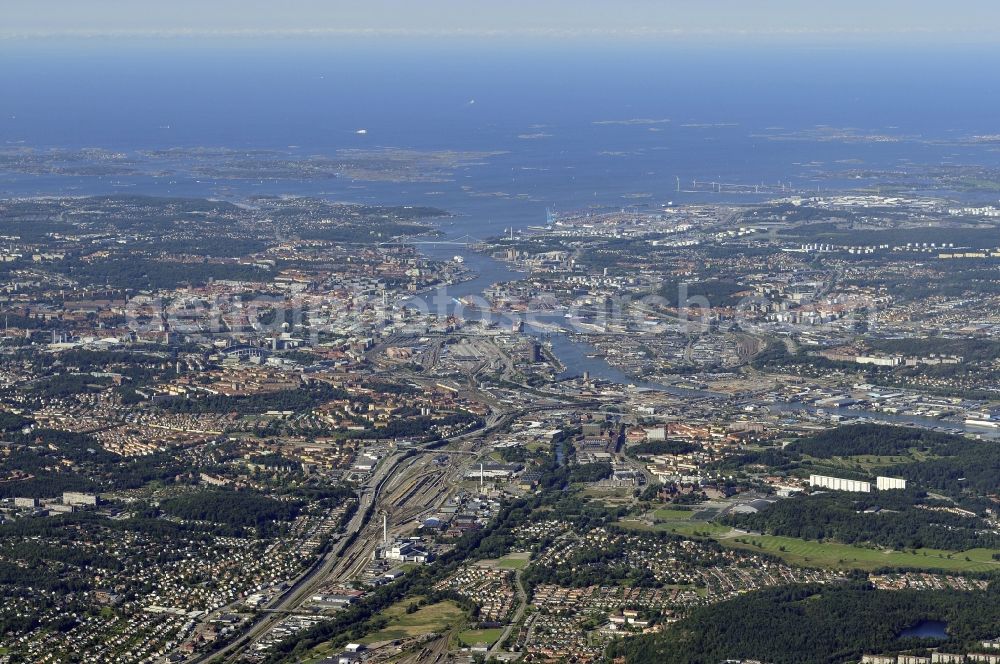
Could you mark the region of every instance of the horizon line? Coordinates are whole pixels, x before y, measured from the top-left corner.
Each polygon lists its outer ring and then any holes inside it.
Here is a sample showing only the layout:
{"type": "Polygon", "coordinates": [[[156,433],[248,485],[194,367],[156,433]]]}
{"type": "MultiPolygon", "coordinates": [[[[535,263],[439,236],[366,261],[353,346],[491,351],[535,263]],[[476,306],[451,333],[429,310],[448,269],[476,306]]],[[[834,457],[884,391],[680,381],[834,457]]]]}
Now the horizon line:
{"type": "Polygon", "coordinates": [[[623,39],[675,38],[680,39],[721,37],[738,38],[856,37],[865,38],[918,36],[959,37],[975,37],[980,44],[983,37],[1000,42],[1000,28],[965,29],[935,29],[924,27],[874,28],[834,28],[788,28],[759,30],[724,28],[594,28],[590,29],[534,28],[502,29],[455,28],[445,29],[421,28],[222,28],[124,29],[19,30],[0,30],[0,41],[20,41],[67,38],[74,39],[120,39],[135,38],[158,39],[213,38],[289,38],[293,37],[316,38],[322,37],[457,38],[469,37],[498,39],[509,38],[547,38],[570,39],[600,38],[623,39]]]}

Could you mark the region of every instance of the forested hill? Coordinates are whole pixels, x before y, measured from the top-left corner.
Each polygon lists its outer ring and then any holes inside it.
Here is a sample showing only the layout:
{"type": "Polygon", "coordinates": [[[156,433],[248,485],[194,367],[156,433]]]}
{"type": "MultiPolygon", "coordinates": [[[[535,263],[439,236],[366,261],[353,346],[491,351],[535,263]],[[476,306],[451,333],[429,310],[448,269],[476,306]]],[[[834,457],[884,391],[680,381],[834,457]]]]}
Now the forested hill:
{"type": "MultiPolygon", "coordinates": [[[[915,487],[949,496],[960,501],[971,501],[969,506],[978,509],[977,503],[984,496],[1000,493],[1000,445],[959,436],[914,428],[876,424],[862,424],[835,428],[798,440],[783,449],[770,451],[768,465],[789,469],[801,467],[809,472],[817,472],[817,464],[833,458],[856,462],[863,457],[875,457],[876,467],[865,475],[872,478],[875,474],[889,475],[908,479],[915,487]]],[[[834,474],[852,471],[849,466],[842,470],[820,468],[820,474],[834,474]]],[[[856,464],[855,471],[861,471],[862,467],[856,464]]]]}
{"type": "Polygon", "coordinates": [[[793,443],[788,449],[820,458],[828,458],[836,456],[871,455],[887,456],[903,453],[913,448],[929,451],[966,440],[957,436],[909,427],[901,427],[878,424],[860,424],[830,429],[793,443]]]}
{"type": "Polygon", "coordinates": [[[975,647],[978,640],[995,637],[1000,620],[1000,590],[994,581],[989,591],[976,593],[951,591],[877,591],[859,583],[835,588],[813,585],[784,587],[760,591],[712,606],[698,608],[687,618],[659,633],[612,643],[608,649],[607,660],[623,657],[627,664],[714,664],[729,659],[756,659],[777,664],[836,664],[860,661],[862,654],[897,651],[931,645],[945,645],[958,649],[975,647]],[[948,624],[949,640],[902,640],[897,638],[900,631],[923,620],[941,620],[948,624]]]}

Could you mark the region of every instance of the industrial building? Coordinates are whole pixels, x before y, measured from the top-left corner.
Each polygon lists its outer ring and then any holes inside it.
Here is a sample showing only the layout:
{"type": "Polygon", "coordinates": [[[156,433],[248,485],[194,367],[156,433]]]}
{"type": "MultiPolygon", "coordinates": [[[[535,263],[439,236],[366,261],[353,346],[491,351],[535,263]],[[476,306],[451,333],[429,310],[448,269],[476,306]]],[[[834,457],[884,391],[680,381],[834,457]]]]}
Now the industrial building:
{"type": "Polygon", "coordinates": [[[63,492],[62,497],[62,501],[64,505],[95,506],[98,504],[98,499],[97,495],[78,492],[63,492]]]}
{"type": "Polygon", "coordinates": [[[384,547],[381,551],[381,556],[383,560],[406,563],[418,563],[423,564],[433,560],[433,554],[418,548],[414,542],[410,541],[395,541],[389,545],[384,547]]]}
{"type": "Polygon", "coordinates": [[[662,427],[657,427],[645,429],[646,437],[648,441],[666,441],[666,428],[661,426],[662,427]]]}
{"type": "Polygon", "coordinates": [[[520,464],[480,463],[479,466],[473,466],[468,469],[465,474],[466,479],[480,480],[483,479],[510,479],[524,467],[520,464]]]}

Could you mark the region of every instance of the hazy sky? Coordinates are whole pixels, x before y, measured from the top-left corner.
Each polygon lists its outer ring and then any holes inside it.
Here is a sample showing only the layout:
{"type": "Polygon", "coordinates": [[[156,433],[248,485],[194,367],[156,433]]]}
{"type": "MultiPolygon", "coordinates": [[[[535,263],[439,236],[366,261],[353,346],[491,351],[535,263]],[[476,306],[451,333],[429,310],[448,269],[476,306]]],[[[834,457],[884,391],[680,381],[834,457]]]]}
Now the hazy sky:
{"type": "Polygon", "coordinates": [[[531,35],[684,38],[740,35],[761,40],[816,36],[939,41],[1000,41],[1000,3],[995,0],[616,0],[12,0],[0,0],[0,37],[29,37],[67,35],[301,34],[370,34],[374,36],[496,35],[533,36],[531,35]]]}

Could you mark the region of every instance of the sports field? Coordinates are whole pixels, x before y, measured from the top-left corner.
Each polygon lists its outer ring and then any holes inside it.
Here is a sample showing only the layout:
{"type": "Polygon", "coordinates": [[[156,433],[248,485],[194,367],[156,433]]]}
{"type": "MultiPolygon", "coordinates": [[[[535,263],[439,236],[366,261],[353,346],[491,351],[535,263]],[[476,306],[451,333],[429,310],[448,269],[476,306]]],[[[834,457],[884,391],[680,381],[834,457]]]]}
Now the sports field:
{"type": "Polygon", "coordinates": [[[530,560],[531,555],[530,552],[514,552],[504,556],[497,561],[497,567],[504,569],[518,570],[526,568],[530,560]]]}
{"type": "Polygon", "coordinates": [[[491,629],[471,630],[464,631],[458,634],[458,640],[463,644],[467,646],[474,646],[480,643],[484,643],[491,646],[500,638],[503,633],[503,628],[495,628],[491,629]]]}

